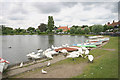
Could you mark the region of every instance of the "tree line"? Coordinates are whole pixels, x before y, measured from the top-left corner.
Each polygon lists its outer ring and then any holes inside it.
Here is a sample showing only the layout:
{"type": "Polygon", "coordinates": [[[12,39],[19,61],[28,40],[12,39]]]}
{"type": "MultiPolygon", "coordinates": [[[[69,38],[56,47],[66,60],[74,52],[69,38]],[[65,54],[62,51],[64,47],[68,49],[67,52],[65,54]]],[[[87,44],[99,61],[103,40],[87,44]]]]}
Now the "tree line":
{"type": "Polygon", "coordinates": [[[113,26],[101,25],[91,25],[93,26],[84,25],[82,26],[74,25],[70,28],[71,29],[64,32],[63,31],[62,29],[56,29],[58,28],[54,25],[54,21],[53,16],[48,16],[48,23],[46,24],[42,23],[38,26],[39,27],[35,29],[34,27],[30,27],[26,29],[19,29],[21,28],[14,29],[10,27],[6,27],[5,25],[0,25],[0,34],[7,35],[25,35],[40,34],[52,34],[56,33],[57,35],[57,33],[70,34],[89,34],[91,32],[98,34],[100,32],[106,32],[108,30],[112,29],[112,32],[116,32],[117,31],[116,29],[115,31],[113,26]]]}

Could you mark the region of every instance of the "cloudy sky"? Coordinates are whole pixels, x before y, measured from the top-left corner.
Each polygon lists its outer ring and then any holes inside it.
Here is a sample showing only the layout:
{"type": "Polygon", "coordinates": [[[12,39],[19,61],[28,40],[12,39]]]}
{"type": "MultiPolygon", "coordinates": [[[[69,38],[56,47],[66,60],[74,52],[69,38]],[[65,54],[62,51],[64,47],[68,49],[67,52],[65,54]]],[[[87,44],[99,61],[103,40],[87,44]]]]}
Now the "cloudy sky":
{"type": "Polygon", "coordinates": [[[48,20],[48,16],[53,16],[55,23],[56,26],[60,26],[59,25],[63,26],[67,25],[70,27],[73,25],[81,25],[79,26],[85,25],[102,24],[109,22],[107,21],[112,22],[113,20],[118,21],[118,2],[0,2],[0,24],[5,24],[3,25],[9,26],[15,28],[23,28],[25,29],[32,26],[33,27],[37,28],[37,27],[40,23],[44,23],[47,24],[48,20]]]}

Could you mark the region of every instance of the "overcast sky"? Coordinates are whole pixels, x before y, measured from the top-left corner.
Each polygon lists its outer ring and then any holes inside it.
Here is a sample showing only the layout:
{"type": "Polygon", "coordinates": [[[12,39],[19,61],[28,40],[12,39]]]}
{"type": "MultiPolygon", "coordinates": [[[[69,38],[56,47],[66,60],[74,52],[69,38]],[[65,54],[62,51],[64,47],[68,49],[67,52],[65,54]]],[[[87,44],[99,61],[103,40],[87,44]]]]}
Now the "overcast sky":
{"type": "Polygon", "coordinates": [[[25,29],[32,26],[33,27],[37,28],[37,27],[40,23],[44,23],[47,24],[48,20],[48,16],[53,16],[55,23],[56,26],[60,26],[59,25],[63,26],[67,25],[70,27],[73,25],[80,25],[78,26],[87,25],[100,24],[104,24],[108,22],[112,22],[113,20],[118,21],[118,2],[1,2],[0,5],[0,24],[5,24],[3,25],[9,26],[13,28],[25,28],[25,29]]]}

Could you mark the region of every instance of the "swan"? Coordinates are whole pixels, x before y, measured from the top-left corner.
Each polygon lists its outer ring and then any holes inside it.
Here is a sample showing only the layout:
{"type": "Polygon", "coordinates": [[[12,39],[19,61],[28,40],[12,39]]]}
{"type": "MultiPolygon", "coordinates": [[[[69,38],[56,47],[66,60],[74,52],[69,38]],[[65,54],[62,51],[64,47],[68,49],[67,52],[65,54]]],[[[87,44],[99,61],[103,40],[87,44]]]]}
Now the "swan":
{"type": "Polygon", "coordinates": [[[94,55],[88,55],[88,58],[90,62],[93,62],[94,57],[92,56],[94,55]]]}
{"type": "Polygon", "coordinates": [[[43,54],[48,58],[53,59],[52,55],[48,52],[44,52],[43,54]]]}
{"type": "Polygon", "coordinates": [[[42,49],[38,49],[38,53],[40,53],[44,51],[42,49]]]}
{"type": "Polygon", "coordinates": [[[89,50],[86,50],[85,53],[86,56],[83,58],[86,58],[89,53],[89,50]]]}
{"type": "Polygon", "coordinates": [[[68,44],[62,44],[62,47],[69,47],[68,44]]]}
{"type": "Polygon", "coordinates": [[[65,57],[68,58],[72,58],[79,57],[79,52],[75,51],[70,53],[69,54],[69,55],[65,57]]]}
{"type": "Polygon", "coordinates": [[[34,50],[33,52],[27,54],[26,56],[29,57],[34,54],[35,54],[34,50]]]}
{"type": "Polygon", "coordinates": [[[89,50],[85,47],[80,47],[84,50],[89,50]]]}
{"type": "Polygon", "coordinates": [[[67,53],[69,52],[65,49],[61,49],[63,50],[58,50],[63,53],[67,53]]]}
{"type": "Polygon", "coordinates": [[[50,60],[47,65],[48,68],[50,65],[51,65],[50,60]]]}
{"type": "Polygon", "coordinates": [[[42,68],[42,73],[45,74],[47,74],[47,71],[44,71],[42,68]]]}
{"type": "Polygon", "coordinates": [[[23,67],[23,62],[21,62],[19,67],[21,67],[19,68],[23,67]]]}
{"type": "Polygon", "coordinates": [[[44,51],[48,52],[46,51],[51,51],[53,49],[49,48],[44,51]]]}

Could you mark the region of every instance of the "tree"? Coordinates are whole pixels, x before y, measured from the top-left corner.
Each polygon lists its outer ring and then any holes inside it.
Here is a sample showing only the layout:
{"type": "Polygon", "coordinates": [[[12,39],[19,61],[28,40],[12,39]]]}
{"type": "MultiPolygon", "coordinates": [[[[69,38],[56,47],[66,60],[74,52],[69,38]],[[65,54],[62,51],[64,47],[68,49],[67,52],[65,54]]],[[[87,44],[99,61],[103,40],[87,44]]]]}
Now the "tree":
{"type": "Polygon", "coordinates": [[[92,30],[94,33],[98,33],[103,31],[104,29],[105,28],[101,25],[93,25],[92,30]]]}
{"type": "Polygon", "coordinates": [[[90,32],[92,32],[92,27],[94,26],[89,26],[90,32]]]}
{"type": "Polygon", "coordinates": [[[53,16],[48,16],[48,28],[50,31],[51,33],[54,28],[54,23],[53,16]]]}
{"type": "Polygon", "coordinates": [[[84,25],[80,28],[84,28],[89,26],[88,25],[84,25]]]}
{"type": "Polygon", "coordinates": [[[59,29],[59,32],[63,32],[63,29],[59,29]]]}
{"type": "Polygon", "coordinates": [[[104,28],[103,32],[104,30],[104,33],[107,29],[108,31],[109,26],[106,25],[106,24],[103,26],[104,28]]]}
{"type": "Polygon", "coordinates": [[[4,26],[6,25],[1,25],[2,29],[2,34],[13,34],[13,28],[7,27],[4,26]]]}
{"type": "Polygon", "coordinates": [[[84,31],[87,35],[90,31],[91,30],[87,27],[85,27],[84,31]]]}
{"type": "Polygon", "coordinates": [[[26,30],[29,31],[35,31],[35,28],[34,27],[30,27],[26,30]]]}
{"type": "Polygon", "coordinates": [[[46,32],[49,33],[50,33],[50,30],[48,28],[46,32]]]}
{"type": "Polygon", "coordinates": [[[74,34],[75,33],[75,29],[76,28],[72,27],[70,29],[70,34],[74,34]]]}
{"type": "Polygon", "coordinates": [[[74,25],[71,27],[74,27],[76,29],[80,26],[76,26],[74,25]]]}
{"type": "Polygon", "coordinates": [[[108,29],[114,29],[114,27],[112,26],[108,26],[108,29]]]}
{"type": "Polygon", "coordinates": [[[38,27],[38,29],[42,32],[46,31],[47,29],[47,25],[43,23],[41,23],[38,27]]]}

